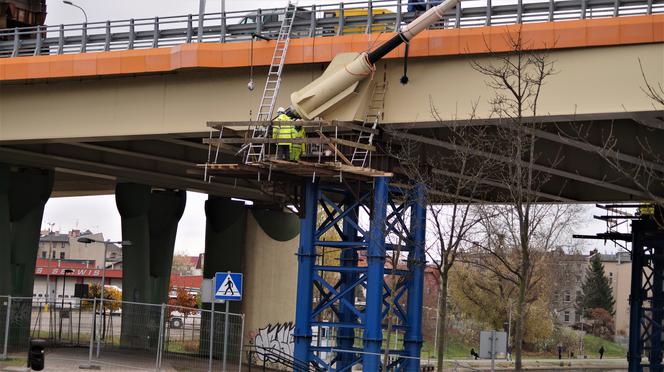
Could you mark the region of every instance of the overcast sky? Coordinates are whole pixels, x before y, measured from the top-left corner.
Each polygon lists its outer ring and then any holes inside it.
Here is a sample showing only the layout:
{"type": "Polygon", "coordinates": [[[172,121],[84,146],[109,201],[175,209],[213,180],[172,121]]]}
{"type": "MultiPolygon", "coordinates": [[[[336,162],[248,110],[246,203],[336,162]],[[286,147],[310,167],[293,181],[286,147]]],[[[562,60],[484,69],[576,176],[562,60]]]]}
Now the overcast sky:
{"type": "MultiPolygon", "coordinates": [[[[50,199],[46,206],[43,223],[44,228],[48,228],[48,223],[55,223],[54,229],[64,232],[76,228],[90,230],[103,233],[106,239],[121,240],[120,218],[115,205],[114,196],[105,195],[101,196],[50,199]]],[[[146,18],[197,13],[200,0],[73,0],[86,10],[89,22],[102,21],[112,19],[146,18]]],[[[189,192],[186,209],[179,225],[175,251],[193,255],[204,252],[205,217],[203,206],[207,195],[189,192]]],[[[47,0],[48,9],[47,24],[78,23],[84,21],[80,10],[64,4],[60,1],[47,0]]],[[[278,0],[226,0],[226,11],[239,11],[260,8],[272,8],[285,6],[286,1],[278,0]]],[[[592,220],[592,214],[602,214],[598,209],[588,205],[584,221],[577,229],[576,233],[591,234],[603,231],[604,223],[592,220]]],[[[593,247],[598,247],[603,251],[613,251],[615,247],[608,245],[604,247],[597,241],[584,243],[586,252],[593,247]]],[[[221,8],[221,0],[207,1],[206,12],[218,12],[221,8]]],[[[331,3],[336,1],[300,0],[299,5],[331,3]]]]}

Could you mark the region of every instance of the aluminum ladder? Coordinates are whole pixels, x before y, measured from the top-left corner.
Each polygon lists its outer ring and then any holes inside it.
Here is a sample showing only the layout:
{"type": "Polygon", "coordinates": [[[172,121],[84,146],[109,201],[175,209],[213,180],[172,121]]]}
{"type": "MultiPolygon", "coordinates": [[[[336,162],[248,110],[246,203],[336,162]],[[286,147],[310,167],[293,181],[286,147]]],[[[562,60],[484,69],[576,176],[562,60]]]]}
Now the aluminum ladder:
{"type": "MultiPolygon", "coordinates": [[[[372,129],[372,131],[366,132],[361,130],[358,136],[357,143],[363,145],[372,145],[375,131],[382,117],[384,106],[384,102],[387,84],[384,80],[382,83],[377,84],[374,88],[364,120],[362,127],[372,129]]],[[[366,163],[370,159],[369,157],[370,151],[366,148],[355,147],[351,159],[351,165],[364,168],[370,165],[366,163]]]]}
{"type": "MultiPolygon", "coordinates": [[[[289,2],[284,12],[284,18],[280,28],[268,73],[266,82],[260,103],[256,118],[257,123],[271,121],[274,108],[281,82],[281,76],[288,47],[292,28],[297,10],[297,2],[293,3],[289,2]]],[[[262,161],[265,155],[265,142],[257,143],[249,142],[245,160],[246,164],[262,161]]],[[[269,133],[269,125],[255,124],[252,129],[252,139],[266,139],[269,133]]]]}

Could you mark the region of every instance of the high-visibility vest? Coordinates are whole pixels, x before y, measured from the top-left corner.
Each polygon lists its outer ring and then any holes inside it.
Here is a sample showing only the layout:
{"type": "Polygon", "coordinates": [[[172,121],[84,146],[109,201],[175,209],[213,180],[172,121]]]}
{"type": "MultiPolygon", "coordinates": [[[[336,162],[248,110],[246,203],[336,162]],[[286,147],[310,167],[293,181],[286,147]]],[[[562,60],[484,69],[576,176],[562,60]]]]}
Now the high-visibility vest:
{"type": "MultiPolygon", "coordinates": [[[[283,125],[283,123],[273,125],[273,138],[280,139],[286,139],[305,138],[306,136],[304,129],[302,127],[299,131],[292,125],[283,125]]],[[[286,142],[280,143],[276,143],[281,146],[288,146],[290,155],[288,160],[299,160],[300,156],[305,150],[305,144],[294,144],[291,142],[286,142]]],[[[281,114],[274,120],[278,122],[293,122],[292,118],[285,114],[281,114]]]]}

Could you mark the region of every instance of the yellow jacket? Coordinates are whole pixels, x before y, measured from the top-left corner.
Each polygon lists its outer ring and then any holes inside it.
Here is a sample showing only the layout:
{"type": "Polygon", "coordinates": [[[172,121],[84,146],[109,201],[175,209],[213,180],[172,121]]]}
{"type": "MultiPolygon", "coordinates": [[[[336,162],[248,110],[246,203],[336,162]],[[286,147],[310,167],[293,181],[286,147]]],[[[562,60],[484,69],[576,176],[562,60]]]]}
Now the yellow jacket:
{"type": "MultiPolygon", "coordinates": [[[[274,123],[272,137],[278,139],[284,139],[307,138],[303,127],[297,130],[294,125],[285,125],[281,123],[274,123]]],[[[305,144],[294,144],[289,142],[277,143],[281,146],[289,146],[290,160],[294,161],[299,160],[301,154],[305,152],[305,144]]],[[[285,114],[280,114],[274,121],[280,122],[293,121],[292,118],[285,114]]]]}

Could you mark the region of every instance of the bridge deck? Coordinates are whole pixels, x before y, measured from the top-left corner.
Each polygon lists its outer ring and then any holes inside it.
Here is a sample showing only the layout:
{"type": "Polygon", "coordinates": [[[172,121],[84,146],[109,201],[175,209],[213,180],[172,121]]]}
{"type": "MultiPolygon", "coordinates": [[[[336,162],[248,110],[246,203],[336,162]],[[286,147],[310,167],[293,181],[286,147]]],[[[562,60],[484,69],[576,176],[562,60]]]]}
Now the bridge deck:
{"type": "MultiPolygon", "coordinates": [[[[158,48],[194,43],[210,43],[247,41],[255,34],[274,39],[280,26],[279,17],[283,9],[259,9],[254,11],[246,11],[205,14],[201,19],[196,15],[174,16],[61,25],[42,26],[12,29],[0,29],[0,57],[73,54],[93,52],[158,48]]],[[[447,13],[443,21],[434,28],[463,28],[483,26],[544,22],[664,13],[664,0],[550,0],[493,6],[461,6],[447,13]]],[[[380,32],[393,32],[415,18],[415,12],[405,12],[405,0],[374,0],[298,7],[298,15],[293,27],[293,38],[340,36],[350,34],[380,32]]]]}

